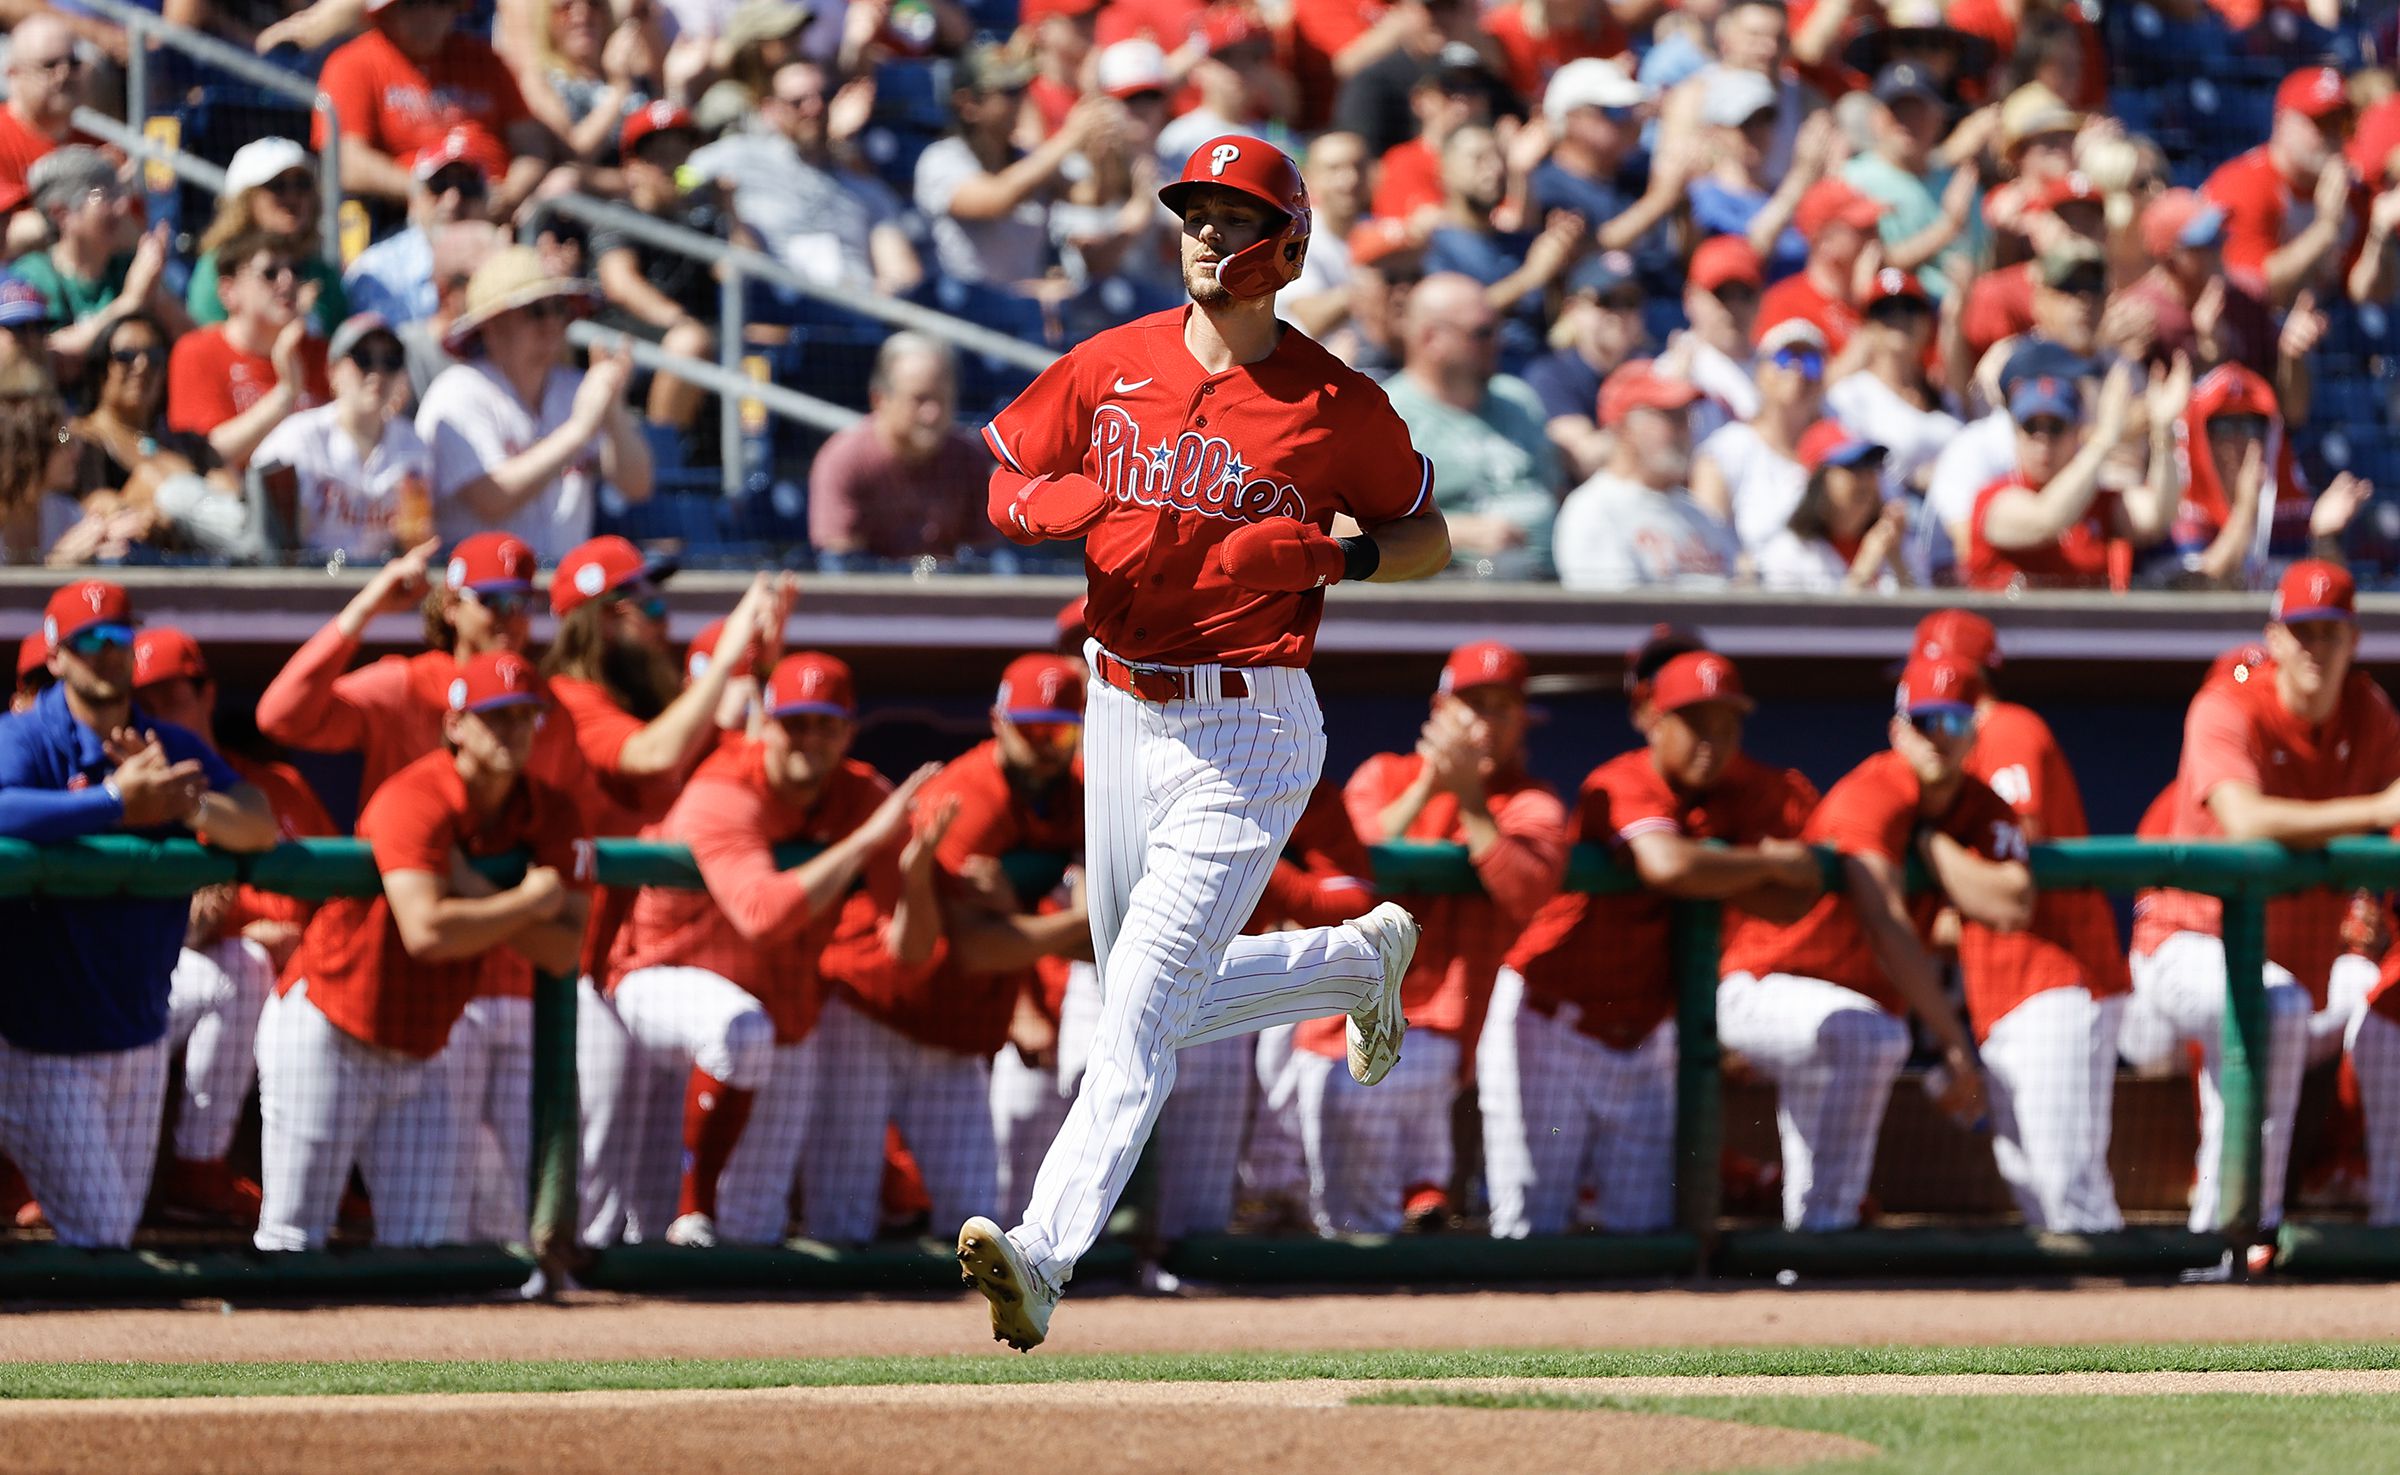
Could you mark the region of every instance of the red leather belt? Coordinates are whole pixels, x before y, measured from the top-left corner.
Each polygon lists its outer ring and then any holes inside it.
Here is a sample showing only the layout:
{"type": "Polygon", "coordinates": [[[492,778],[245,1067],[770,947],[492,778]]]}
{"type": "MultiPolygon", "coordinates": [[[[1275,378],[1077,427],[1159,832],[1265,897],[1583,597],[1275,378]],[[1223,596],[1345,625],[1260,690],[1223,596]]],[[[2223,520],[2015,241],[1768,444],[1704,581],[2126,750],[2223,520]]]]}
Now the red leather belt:
{"type": "MultiPolygon", "coordinates": [[[[1144,701],[1165,702],[1196,699],[1206,694],[1201,672],[1189,668],[1133,666],[1103,651],[1099,652],[1096,670],[1103,681],[1144,701]]],[[[1238,670],[1223,669],[1218,672],[1217,695],[1229,699],[1248,697],[1250,689],[1245,676],[1238,670]]]]}

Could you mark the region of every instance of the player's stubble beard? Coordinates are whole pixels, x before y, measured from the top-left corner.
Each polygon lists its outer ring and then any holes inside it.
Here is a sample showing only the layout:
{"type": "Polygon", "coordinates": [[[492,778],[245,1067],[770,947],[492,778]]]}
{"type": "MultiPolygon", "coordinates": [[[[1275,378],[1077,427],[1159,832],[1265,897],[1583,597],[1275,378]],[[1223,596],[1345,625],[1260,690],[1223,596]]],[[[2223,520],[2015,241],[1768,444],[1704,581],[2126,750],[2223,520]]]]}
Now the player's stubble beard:
{"type": "Polygon", "coordinates": [[[1184,268],[1184,279],[1188,295],[1194,303],[1205,308],[1219,308],[1229,306],[1236,300],[1231,292],[1223,286],[1217,275],[1220,261],[1186,261],[1184,268]]]}

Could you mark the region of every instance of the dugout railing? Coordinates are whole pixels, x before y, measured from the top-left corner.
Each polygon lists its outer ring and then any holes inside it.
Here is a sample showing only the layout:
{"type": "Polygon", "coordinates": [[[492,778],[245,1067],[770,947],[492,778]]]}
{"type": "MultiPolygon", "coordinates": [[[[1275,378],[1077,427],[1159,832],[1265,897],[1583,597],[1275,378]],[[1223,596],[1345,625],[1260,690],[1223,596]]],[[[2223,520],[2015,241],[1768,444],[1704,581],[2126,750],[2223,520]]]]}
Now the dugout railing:
{"type": "MultiPolygon", "coordinates": [[[[1719,1201],[1721,1051],[1715,1033],[1720,907],[1711,903],[1675,903],[1672,940],[1679,996],[1677,1230],[1647,1237],[1580,1234],[1512,1241],[1453,1235],[1318,1239],[1232,1234],[1195,1237],[1165,1248],[1162,1266],[1188,1278],[1232,1284],[1556,1281],[1777,1273],[1877,1275],[2168,1273],[2219,1266],[2255,1236],[2260,1189],[2258,1064],[2266,1057],[2265,904],[2271,896],[2317,887],[2400,887],[2400,842],[2360,837],[2301,852],[2266,843],[2144,841],[2106,837],[2033,846],[2032,861],[2040,885],[2124,891],[2163,884],[2222,897],[2229,995],[2220,1076],[2225,1115],[2222,1215],[2214,1235],[2154,1227],[2101,1235],[2039,1235],[2013,1228],[1871,1228],[1823,1235],[1724,1227],[1719,1201]]],[[[591,1252],[576,1245],[578,1150],[575,980],[544,976],[535,990],[531,1244],[411,1250],[372,1247],[307,1253],[88,1251],[23,1240],[0,1245],[0,1298],[143,1298],[275,1294],[330,1295],[499,1291],[526,1286],[538,1264],[553,1286],[564,1272],[586,1286],[633,1291],[720,1288],[851,1290],[935,1289],[955,1283],[955,1267],[938,1245],[909,1242],[842,1250],[797,1240],[777,1248],[626,1246],[591,1252]]],[[[0,840],[0,897],[173,896],[232,881],[305,899],[371,894],[380,884],[365,844],[351,839],[293,842],[257,856],[236,856],[188,842],[101,837],[51,846],[0,840]]],[[[2292,1274],[2400,1274],[2400,1235],[2343,1223],[2285,1224],[2276,1264],[2292,1274]]],[[[1394,896],[1471,893],[1478,884],[1459,846],[1396,843],[1372,848],[1378,886],[1394,896]]],[[[608,839],[598,842],[599,878],[605,885],[699,887],[699,874],[682,847],[608,839]]],[[[1601,849],[1577,846],[1566,886],[1595,894],[1635,890],[1639,883],[1601,849]]],[[[1011,875],[1028,895],[1048,889],[1064,865],[1060,856],[1009,856],[1011,875]]],[[[1132,1269],[1137,1224],[1085,1261],[1087,1281],[1132,1269]]],[[[484,863],[503,882],[511,862],[484,863]]]]}

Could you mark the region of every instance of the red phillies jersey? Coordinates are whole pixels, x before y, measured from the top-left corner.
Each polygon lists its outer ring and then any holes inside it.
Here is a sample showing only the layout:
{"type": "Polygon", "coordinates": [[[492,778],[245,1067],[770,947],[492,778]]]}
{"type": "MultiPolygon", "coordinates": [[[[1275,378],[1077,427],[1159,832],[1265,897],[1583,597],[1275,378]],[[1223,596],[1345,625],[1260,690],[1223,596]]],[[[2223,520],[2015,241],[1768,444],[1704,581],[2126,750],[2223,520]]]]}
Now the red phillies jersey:
{"type": "MultiPolygon", "coordinates": [[[[2179,771],[2166,796],[2165,835],[2182,838],[2219,838],[2224,832],[2205,801],[2220,785],[2239,782],[2275,799],[2322,800],[2375,793],[2400,777],[2400,723],[2386,694],[2370,677],[2353,669],[2331,719],[2315,729],[2302,725],[2281,704],[2272,663],[2251,668],[2247,681],[2215,680],[2204,686],[2188,709],[2179,771]]],[[[2326,973],[2342,949],[2338,934],[2348,897],[2332,887],[2269,898],[2266,910],[2268,959],[2291,972],[2321,1009],[2326,1002],[2326,973]]],[[[2147,955],[2175,931],[2221,934],[2221,904],[2215,897],[2163,889],[2148,893],[2136,914],[2133,949],[2147,955]]]]}
{"type": "MultiPolygon", "coordinates": [[[[1471,1044],[1478,1031],[1496,973],[1512,942],[1563,882],[1568,845],[1564,808],[1547,784],[1522,773],[1487,780],[1487,804],[1501,838],[1474,865],[1484,890],[1481,895],[1400,897],[1421,926],[1420,942],[1401,991],[1408,1025],[1458,1035],[1471,1044]]],[[[1463,843],[1454,796],[1434,794],[1401,836],[1384,835],[1380,813],[1415,782],[1423,758],[1410,753],[1377,755],[1364,762],[1345,787],[1345,802],[1358,835],[1371,843],[1387,839],[1463,843]]],[[[1309,1021],[1298,1027],[1297,1046],[1330,1055],[1345,1052],[1343,1022],[1337,1017],[1309,1021]]]]}
{"type": "Polygon", "coordinates": [[[2110,494],[2096,494],[2082,519],[2062,533],[2053,544],[2012,550],[1995,549],[1986,539],[1985,526],[1992,502],[2009,489],[2039,492],[2014,473],[1978,492],[1970,516],[1968,546],[1962,567],[1971,588],[2002,590],[2019,584],[2030,588],[2105,587],[2109,581],[2110,512],[2116,503],[2110,494]]]}
{"type": "Polygon", "coordinates": [[[633,835],[663,817],[678,795],[689,771],[640,780],[622,774],[621,755],[625,742],[643,729],[645,723],[618,705],[601,683],[560,675],[546,678],[556,709],[547,725],[562,726],[593,780],[588,793],[594,834],[633,835]]]}
{"type": "Polygon", "coordinates": [[[1805,270],[1785,278],[1766,290],[1760,301],[1753,336],[1761,339],[1775,324],[1796,319],[1816,326],[1826,339],[1828,355],[1840,354],[1863,321],[1861,313],[1848,301],[1829,297],[1810,281],[1805,270]]]}
{"type": "MultiPolygon", "coordinates": [[[[402,162],[418,151],[440,145],[453,128],[477,128],[501,141],[514,123],[530,116],[513,73],[486,41],[462,32],[451,32],[434,58],[422,63],[407,57],[381,29],[370,28],[333,51],[322,67],[318,83],[335,104],[344,139],[360,141],[402,162]]],[[[324,147],[325,114],[313,118],[310,148],[324,147]]]]}
{"type": "MultiPolygon", "coordinates": [[[[646,838],[688,845],[706,890],[646,887],[639,892],[611,951],[606,987],[641,968],[690,966],[716,973],[754,997],[772,1019],[778,1044],[799,1044],[812,1029],[821,1007],[819,957],[841,914],[838,904],[812,914],[793,872],[778,870],[771,851],[787,841],[829,844],[852,834],[890,794],[890,784],[858,760],[844,760],[807,809],[786,801],[769,786],[759,745],[744,739],[726,744],[707,758],[664,819],[643,831],[646,838]]],[[[865,871],[870,885],[896,885],[890,856],[865,871]]]]}
{"type": "Polygon", "coordinates": [[[1089,338],[1052,365],[984,430],[1001,464],[1029,476],[1080,472],[1099,482],[1114,504],[1087,536],[1088,628],[1101,645],[1124,659],[1164,664],[1305,665],[1311,650],[1324,593],[1259,592],[1236,587],[1207,555],[1238,526],[1284,515],[1325,528],[1338,511],[1371,528],[1430,508],[1433,473],[1380,388],[1289,327],[1267,359],[1211,376],[1193,358],[1182,339],[1185,309],[1153,314],[1089,338]]]}
{"type": "MultiPolygon", "coordinates": [[[[1969,920],[1963,923],[1959,952],[1969,1016],[1980,1040],[1988,1037],[1992,1025],[2022,1001],[2045,989],[2083,985],[2096,998],[2129,992],[2131,984],[2114,917],[2103,894],[2089,889],[2041,890],[2030,927],[2006,934],[1969,920]]],[[[1985,712],[1965,770],[1988,785],[2018,812],[2029,840],[2080,838],[2090,834],[2078,786],[2050,729],[2036,713],[2015,703],[1993,702],[1985,712]]]]}
{"type": "MultiPolygon", "coordinates": [[[[1574,1005],[1579,1012],[1578,1027],[1616,1049],[1632,1049],[1676,1011],[1669,940],[1671,897],[1644,890],[1605,896],[1562,891],[1543,906],[1509,954],[1509,964],[1524,977],[1527,996],[1546,1005],[1574,1005]]],[[[1583,783],[1574,830],[1577,839],[1608,848],[1631,870],[1630,841],[1643,834],[1660,832],[1752,846],[1764,838],[1797,838],[1819,798],[1812,784],[1797,771],[1773,769],[1746,756],[1736,757],[1716,786],[1703,794],[1686,793],[1667,782],[1646,747],[1622,754],[1593,770],[1583,783]]],[[[1728,925],[1744,914],[1727,911],[1728,925]]]]}
{"type": "Polygon", "coordinates": [[[1341,788],[1320,779],[1270,875],[1265,894],[1245,931],[1256,934],[1296,927],[1331,926],[1362,915],[1376,904],[1370,859],[1345,806],[1341,788]]]}
{"type": "MultiPolygon", "coordinates": [[[[1006,1044],[1014,1000],[1033,978],[1026,972],[970,973],[957,964],[944,937],[923,964],[904,968],[884,948],[883,931],[892,916],[898,893],[896,867],[892,886],[851,896],[821,961],[826,981],[863,1013],[915,1041],[963,1055],[987,1058],[1006,1044]]],[[[937,853],[942,892],[955,897],[967,889],[959,875],[971,860],[1001,857],[1012,850],[1080,852],[1083,838],[1083,789],[1071,775],[1032,795],[1017,790],[1001,768],[997,741],[987,740],[945,767],[918,796],[919,813],[953,795],[962,805],[937,853]]]]}
{"type": "MultiPolygon", "coordinates": [[[[470,998],[484,990],[487,972],[504,971],[530,978],[530,965],[520,955],[501,947],[471,958],[439,962],[419,961],[406,951],[384,895],[340,898],[323,902],[304,934],[287,976],[308,981],[308,999],[336,1026],[362,1041],[426,1060],[440,1052],[470,998]]],[[[536,778],[521,779],[499,813],[479,823],[470,812],[467,793],[451,754],[439,751],[411,763],[378,788],[359,819],[358,835],[370,843],[379,874],[419,870],[447,878],[454,850],[473,859],[526,849],[533,864],[551,866],[577,889],[589,888],[592,860],[576,804],[536,778]]]]}
{"type": "MultiPolygon", "coordinates": [[[[316,795],[297,771],[282,762],[260,762],[229,754],[226,759],[245,782],[257,788],[267,799],[276,818],[281,840],[332,837],[339,833],[316,795]]],[[[305,923],[315,908],[315,903],[243,885],[239,887],[218,931],[219,938],[234,936],[253,921],[282,921],[297,926],[305,923]]]]}
{"type": "MultiPolygon", "coordinates": [[[[1896,868],[1906,868],[1919,825],[1930,825],[1990,860],[2024,860],[2026,843],[2015,811],[1979,779],[1966,776],[1944,815],[1922,816],[1920,781],[1901,756],[1888,750],[1874,754],[1838,782],[1811,815],[1802,838],[1831,845],[1845,856],[1878,856],[1896,868]]],[[[1766,925],[1742,928],[1724,949],[1723,972],[1761,976],[1779,973],[1822,979],[1856,991],[1897,1015],[1907,1008],[1875,959],[1847,888],[1829,893],[1799,921],[1785,926],[1766,925]]],[[[1926,937],[1945,899],[1931,889],[1910,899],[1909,910],[1920,937],[1926,937]]]]}
{"type": "MultiPolygon", "coordinates": [[[[2285,180],[2264,143],[2220,165],[2201,187],[2203,195],[2226,212],[2222,257],[2227,270],[2254,283],[2263,283],[2268,257],[2311,225],[2315,215],[2313,179],[2295,183],[2285,180]]],[[[2371,195],[2364,188],[2353,186],[2339,249],[2328,256],[2345,274],[2355,262],[2364,234],[2371,195]]]]}

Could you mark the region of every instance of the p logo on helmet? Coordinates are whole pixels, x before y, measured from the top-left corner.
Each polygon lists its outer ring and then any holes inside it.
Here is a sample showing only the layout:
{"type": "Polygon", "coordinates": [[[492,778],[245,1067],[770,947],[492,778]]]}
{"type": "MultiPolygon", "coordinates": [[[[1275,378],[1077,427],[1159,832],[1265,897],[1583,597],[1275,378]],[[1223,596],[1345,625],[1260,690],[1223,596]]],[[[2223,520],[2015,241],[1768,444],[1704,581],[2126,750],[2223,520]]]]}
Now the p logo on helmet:
{"type": "Polygon", "coordinates": [[[1210,150],[1211,167],[1210,172],[1212,176],[1222,176],[1227,166],[1240,158],[1240,148],[1232,144],[1219,144],[1210,150]]]}

